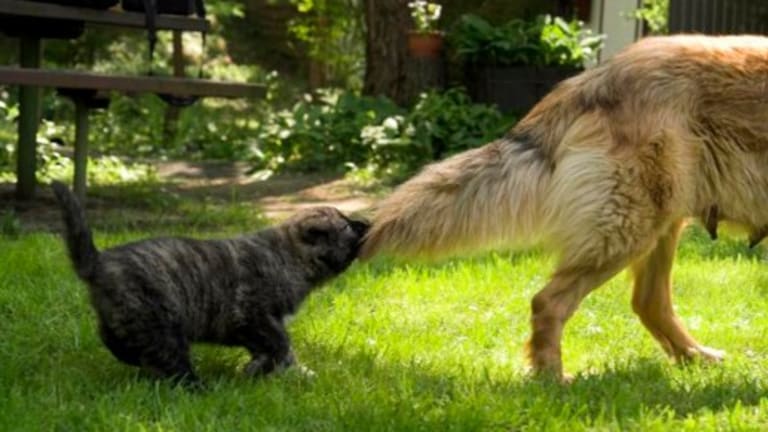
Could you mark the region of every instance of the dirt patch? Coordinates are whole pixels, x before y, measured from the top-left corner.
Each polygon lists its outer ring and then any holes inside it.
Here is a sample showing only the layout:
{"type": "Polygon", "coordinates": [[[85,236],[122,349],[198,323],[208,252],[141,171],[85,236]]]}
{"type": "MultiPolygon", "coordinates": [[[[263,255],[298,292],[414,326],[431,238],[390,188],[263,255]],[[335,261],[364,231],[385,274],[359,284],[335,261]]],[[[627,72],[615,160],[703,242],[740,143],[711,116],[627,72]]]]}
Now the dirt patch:
{"type": "MultiPolygon", "coordinates": [[[[375,194],[336,174],[310,173],[281,174],[267,177],[249,174],[247,164],[226,162],[191,162],[176,161],[155,163],[160,180],[160,191],[149,194],[162,199],[163,194],[174,194],[188,200],[204,202],[241,202],[250,203],[261,210],[266,217],[272,220],[280,220],[304,208],[321,205],[333,206],[348,214],[365,213],[375,201],[375,194]]],[[[59,224],[60,215],[51,191],[46,187],[38,187],[36,199],[28,201],[16,201],[15,196],[15,185],[11,183],[0,183],[0,214],[12,208],[21,220],[25,230],[49,229],[59,224]]],[[[88,211],[98,214],[120,212],[138,225],[158,218],[157,211],[142,205],[141,197],[128,197],[119,185],[92,190],[87,202],[88,211]]]]}
{"type": "Polygon", "coordinates": [[[310,174],[298,173],[276,175],[266,178],[248,173],[248,165],[240,163],[205,163],[171,162],[158,164],[158,173],[162,179],[169,180],[173,190],[184,196],[227,200],[234,199],[255,203],[270,219],[281,219],[301,209],[319,205],[330,205],[348,213],[362,212],[369,208],[375,200],[373,194],[338,175],[314,173],[310,174]]]}

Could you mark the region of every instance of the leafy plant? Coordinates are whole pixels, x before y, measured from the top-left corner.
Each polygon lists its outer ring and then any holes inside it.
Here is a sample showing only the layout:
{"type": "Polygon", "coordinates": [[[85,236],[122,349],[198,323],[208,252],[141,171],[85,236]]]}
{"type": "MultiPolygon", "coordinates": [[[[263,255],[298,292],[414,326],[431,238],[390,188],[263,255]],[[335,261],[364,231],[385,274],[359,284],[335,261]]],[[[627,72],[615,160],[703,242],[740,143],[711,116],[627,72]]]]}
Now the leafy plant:
{"type": "Polygon", "coordinates": [[[13,156],[17,131],[14,122],[18,115],[18,104],[11,104],[6,101],[7,95],[0,92],[0,119],[3,119],[0,123],[0,172],[4,169],[8,169],[15,163],[13,156]]]}
{"type": "Polygon", "coordinates": [[[437,31],[436,24],[440,17],[442,9],[440,4],[428,2],[423,0],[416,0],[408,3],[415,26],[418,33],[429,33],[437,31]]]}
{"type": "Polygon", "coordinates": [[[454,88],[442,93],[433,91],[422,95],[412,111],[404,115],[389,116],[379,124],[365,127],[361,132],[362,141],[370,148],[370,163],[383,170],[390,170],[392,175],[397,171],[407,174],[425,163],[471,148],[484,144],[502,135],[504,130],[513,125],[513,119],[505,117],[494,107],[472,103],[462,88],[454,88]]]}
{"type": "Polygon", "coordinates": [[[254,170],[294,170],[309,171],[321,169],[351,170],[361,177],[369,178],[372,174],[396,178],[408,174],[426,162],[485,143],[498,136],[513,123],[512,119],[503,117],[494,107],[473,104],[462,89],[452,89],[442,93],[434,91],[422,95],[416,105],[408,112],[387,99],[366,97],[339,90],[328,89],[304,97],[291,108],[268,113],[258,128],[252,149],[254,170]]]}
{"type": "MultiPolygon", "coordinates": [[[[54,179],[68,181],[73,177],[74,165],[72,158],[68,155],[72,151],[61,145],[62,137],[67,136],[69,132],[66,127],[61,124],[48,120],[42,120],[38,131],[36,151],[37,163],[37,179],[46,183],[54,179]]],[[[116,156],[92,156],[88,158],[88,183],[109,184],[140,182],[156,179],[154,168],[147,164],[126,162],[116,156]]],[[[15,165],[10,162],[15,161],[15,145],[6,144],[0,147],[0,181],[16,181],[15,165]]]]}
{"type": "Polygon", "coordinates": [[[254,143],[251,148],[256,169],[289,169],[307,171],[314,171],[322,169],[342,169],[346,162],[359,163],[366,159],[367,151],[362,142],[359,131],[365,126],[379,123],[386,117],[402,111],[389,99],[359,96],[353,93],[332,89],[318,90],[315,94],[307,94],[289,109],[265,112],[263,121],[256,130],[254,143]]]}
{"type": "Polygon", "coordinates": [[[634,11],[631,17],[638,20],[645,22],[651,34],[667,34],[669,31],[668,24],[669,4],[669,0],[643,0],[642,6],[634,11]]]}
{"type": "Polygon", "coordinates": [[[362,87],[365,55],[364,38],[363,8],[361,0],[288,0],[295,6],[300,15],[290,21],[288,29],[291,35],[301,43],[309,56],[322,65],[330,81],[346,87],[357,88],[362,87]]]}
{"type": "Polygon", "coordinates": [[[458,57],[467,63],[482,64],[509,65],[558,66],[581,68],[595,60],[604,40],[604,35],[595,35],[578,20],[567,21],[559,17],[544,15],[537,17],[533,22],[514,19],[496,27],[479,16],[469,14],[463,15],[449,35],[449,39],[458,57]]]}

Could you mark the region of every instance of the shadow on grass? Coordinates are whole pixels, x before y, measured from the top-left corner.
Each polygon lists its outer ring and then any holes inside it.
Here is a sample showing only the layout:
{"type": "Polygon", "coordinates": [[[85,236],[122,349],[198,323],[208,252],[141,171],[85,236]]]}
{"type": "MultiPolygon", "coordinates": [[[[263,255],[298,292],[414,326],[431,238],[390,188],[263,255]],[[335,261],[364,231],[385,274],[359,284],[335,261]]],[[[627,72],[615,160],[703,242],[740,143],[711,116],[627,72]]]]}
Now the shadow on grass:
{"type": "MultiPolygon", "coordinates": [[[[631,423],[651,415],[668,415],[679,420],[703,411],[717,412],[730,410],[737,406],[756,406],[761,398],[768,397],[768,390],[757,380],[741,374],[718,374],[717,367],[702,369],[702,374],[685,383],[679,376],[692,377],[692,372],[675,373],[677,366],[668,363],[663,359],[640,358],[598,374],[578,376],[572,384],[564,385],[545,379],[515,374],[509,381],[482,373],[469,377],[434,373],[428,365],[385,363],[378,352],[350,353],[340,349],[311,344],[303,346],[304,354],[303,363],[333,382],[335,389],[345,395],[343,386],[350,386],[345,413],[358,411],[361,417],[371,416],[369,404],[377,401],[359,399],[359,386],[366,386],[373,394],[391,394],[389,398],[380,401],[407,418],[412,415],[414,421],[437,427],[447,421],[443,415],[431,419],[416,409],[411,413],[399,411],[398,405],[415,406],[427,411],[437,405],[447,408],[453,421],[470,418],[478,425],[510,429],[539,424],[546,418],[562,421],[631,423]],[[316,366],[324,366],[332,368],[324,371],[316,366]],[[478,410],[479,404],[490,410],[478,410]],[[338,365],[347,365],[342,371],[338,365]]],[[[296,369],[256,379],[242,375],[240,367],[248,356],[244,350],[215,347],[196,348],[196,369],[209,387],[200,397],[224,396],[235,387],[239,391],[292,391],[295,386],[289,385],[297,380],[305,382],[300,387],[309,392],[324,392],[327,382],[303,375],[296,369]]],[[[116,381],[125,381],[129,387],[136,381],[154,382],[134,368],[118,364],[110,357],[112,377],[96,364],[89,365],[81,359],[71,368],[97,369],[98,380],[118,393],[124,385],[114,385],[116,381]]],[[[287,399],[302,400],[302,394],[294,394],[287,399]]],[[[372,417],[371,422],[388,420],[372,417]]]]}
{"type": "MultiPolygon", "coordinates": [[[[445,368],[437,358],[420,362],[388,359],[380,348],[332,345],[303,340],[295,341],[301,362],[317,372],[316,378],[302,376],[294,371],[261,379],[244,377],[241,370],[248,357],[244,350],[197,344],[193,351],[194,367],[210,389],[198,395],[178,397],[183,390],[172,390],[169,384],[148,379],[135,368],[118,363],[97,340],[94,318],[82,299],[80,305],[67,308],[72,317],[60,319],[62,323],[77,319],[77,337],[52,338],[50,324],[30,318],[23,330],[34,337],[14,337],[12,350],[0,350],[3,381],[43,401],[50,387],[56,387],[64,400],[68,398],[88,407],[94,401],[123,400],[127,404],[113,407],[116,416],[131,414],[146,398],[153,398],[151,388],[160,387],[160,408],[175,413],[171,406],[188,404],[191,398],[202,398],[200,417],[214,422],[217,406],[246,401],[256,410],[278,400],[284,412],[300,415],[308,412],[329,422],[328,430],[338,430],[350,418],[363,419],[379,429],[402,430],[446,430],[446,425],[453,425],[456,430],[518,429],[553,424],[635,424],[652,416],[678,420],[707,410],[714,413],[729,411],[738,406],[756,406],[768,393],[760,378],[724,365],[680,371],[661,357],[633,358],[599,373],[579,376],[570,386],[530,378],[514,371],[510,373],[483,370],[488,360],[445,368]]],[[[21,322],[19,316],[5,322],[21,322]]]]}
{"type": "Polygon", "coordinates": [[[698,225],[693,225],[685,230],[678,251],[678,256],[683,255],[697,256],[706,259],[727,259],[736,257],[750,259],[763,259],[765,252],[765,246],[757,246],[753,248],[748,248],[749,241],[746,234],[735,232],[729,232],[723,235],[721,234],[717,240],[712,240],[704,229],[698,225]]]}
{"type": "MultiPolygon", "coordinates": [[[[426,366],[386,364],[377,353],[354,354],[315,345],[308,348],[314,356],[324,359],[324,364],[333,363],[354,365],[349,380],[370,385],[374,382],[381,386],[393,386],[391,390],[396,396],[400,388],[407,388],[408,396],[428,409],[431,404],[452,405],[451,415],[472,417],[485,427],[499,427],[510,431],[526,426],[542,425],[543,419],[574,420],[590,424],[598,420],[605,422],[631,423],[653,414],[659,416],[670,415],[677,420],[707,410],[714,412],[726,411],[738,406],[755,406],[768,394],[768,390],[760,381],[745,375],[719,373],[717,369],[702,369],[703,378],[692,371],[677,371],[683,367],[670,364],[664,359],[637,358],[626,364],[595,375],[578,376],[571,385],[562,385],[551,380],[524,375],[514,375],[509,381],[480,372],[474,377],[453,376],[434,373],[426,366]],[[677,375],[695,377],[689,382],[681,382],[677,375]],[[481,407],[492,408],[485,412],[481,407]]],[[[444,419],[435,419],[435,427],[444,419]]]]}
{"type": "MultiPolygon", "coordinates": [[[[94,186],[90,188],[85,205],[89,224],[97,234],[133,231],[142,231],[142,236],[161,235],[173,235],[194,232],[251,232],[264,227],[269,222],[258,207],[250,202],[233,197],[227,200],[216,197],[199,196],[190,198],[176,192],[173,185],[169,183],[150,181],[122,185],[94,186]]],[[[59,208],[49,187],[41,186],[35,199],[30,201],[18,201],[7,183],[0,186],[0,214],[12,213],[19,220],[24,232],[47,231],[59,232],[63,229],[59,208]]]]}

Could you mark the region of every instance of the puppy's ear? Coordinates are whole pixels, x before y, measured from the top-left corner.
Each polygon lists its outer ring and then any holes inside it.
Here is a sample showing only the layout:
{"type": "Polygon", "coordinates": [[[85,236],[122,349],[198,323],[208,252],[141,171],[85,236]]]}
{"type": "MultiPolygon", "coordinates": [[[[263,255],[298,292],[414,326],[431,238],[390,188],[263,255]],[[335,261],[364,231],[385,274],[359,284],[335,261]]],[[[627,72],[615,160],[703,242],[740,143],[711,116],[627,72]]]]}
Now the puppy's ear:
{"type": "Polygon", "coordinates": [[[350,220],[350,225],[355,232],[357,234],[361,237],[365,235],[368,230],[370,226],[369,222],[362,220],[350,220]]]}

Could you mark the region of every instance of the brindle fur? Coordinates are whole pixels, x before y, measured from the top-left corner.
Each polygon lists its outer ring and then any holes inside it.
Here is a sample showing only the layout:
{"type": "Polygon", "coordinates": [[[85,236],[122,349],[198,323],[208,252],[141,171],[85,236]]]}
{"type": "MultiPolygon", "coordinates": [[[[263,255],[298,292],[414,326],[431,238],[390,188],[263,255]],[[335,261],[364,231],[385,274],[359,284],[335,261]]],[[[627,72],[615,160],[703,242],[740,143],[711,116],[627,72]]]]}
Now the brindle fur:
{"type": "Polygon", "coordinates": [[[56,182],[53,187],[63,211],[68,249],[78,276],[89,285],[92,304],[98,317],[102,341],[116,358],[128,364],[142,367],[163,376],[190,383],[198,383],[189,358],[190,342],[206,342],[245,347],[251,352],[253,359],[246,369],[250,373],[265,374],[294,362],[283,320],[286,315],[293,314],[305,297],[315,288],[346,269],[356,257],[360,241],[368,223],[349,219],[332,207],[319,207],[299,213],[281,224],[244,237],[221,240],[198,240],[186,238],[155,238],[127,244],[101,251],[95,248],[80,205],[66,186],[56,182]]]}
{"type": "Polygon", "coordinates": [[[604,63],[562,83],[545,97],[502,139],[428,166],[378,205],[360,256],[387,253],[416,257],[435,257],[499,246],[505,248],[538,244],[558,254],[559,262],[549,283],[532,300],[532,334],[529,345],[533,369],[562,376],[561,339],[562,328],[587,294],[628,266],[634,273],[633,309],[668,354],[681,360],[697,356],[719,360],[723,353],[703,346],[687,333],[672,304],[670,274],[680,231],[686,219],[703,217],[714,237],[720,220],[743,226],[752,235],[752,244],[763,238],[768,224],[768,38],[753,36],[714,37],[681,35],[643,39],[604,63]]]}

